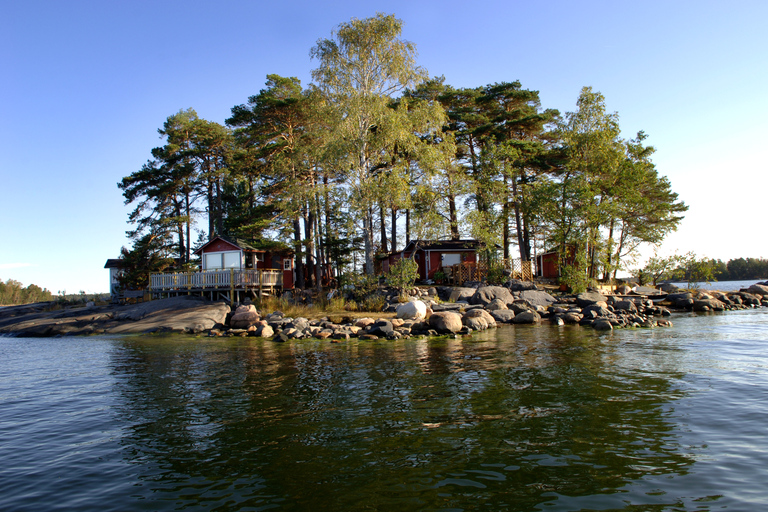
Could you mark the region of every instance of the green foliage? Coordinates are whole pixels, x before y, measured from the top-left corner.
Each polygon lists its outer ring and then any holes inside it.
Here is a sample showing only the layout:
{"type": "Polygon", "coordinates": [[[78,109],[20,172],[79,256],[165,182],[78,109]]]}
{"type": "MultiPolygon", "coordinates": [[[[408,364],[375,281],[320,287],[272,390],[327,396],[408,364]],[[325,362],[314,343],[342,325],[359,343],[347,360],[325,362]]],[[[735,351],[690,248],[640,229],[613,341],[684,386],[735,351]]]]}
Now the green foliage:
{"type": "Polygon", "coordinates": [[[401,291],[407,288],[412,287],[419,276],[418,273],[418,264],[410,258],[401,258],[391,267],[387,280],[389,285],[401,291]]]}
{"type": "Polygon", "coordinates": [[[137,290],[147,289],[149,283],[149,274],[155,272],[162,272],[172,267],[175,261],[171,258],[166,256],[162,240],[148,234],[135,241],[131,251],[125,248],[121,249],[121,273],[117,276],[122,289],[137,290]]]}
{"type": "Polygon", "coordinates": [[[340,278],[340,283],[347,292],[348,297],[355,302],[362,302],[377,291],[379,286],[379,280],[377,276],[365,274],[346,274],[340,278]]]}
{"type": "Polygon", "coordinates": [[[9,279],[5,282],[0,281],[0,305],[16,305],[33,303],[38,302],[45,302],[53,300],[52,292],[33,284],[23,287],[21,282],[9,279]]]}

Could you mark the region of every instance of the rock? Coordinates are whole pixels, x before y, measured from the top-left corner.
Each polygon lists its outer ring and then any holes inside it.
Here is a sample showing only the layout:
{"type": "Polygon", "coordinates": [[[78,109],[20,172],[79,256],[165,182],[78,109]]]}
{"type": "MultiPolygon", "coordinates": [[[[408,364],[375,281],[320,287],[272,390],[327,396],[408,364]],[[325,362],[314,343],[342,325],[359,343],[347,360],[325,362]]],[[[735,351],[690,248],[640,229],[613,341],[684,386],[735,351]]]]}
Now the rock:
{"type": "Polygon", "coordinates": [[[355,321],[354,324],[356,326],[364,329],[369,327],[375,323],[375,320],[372,318],[367,317],[363,318],[360,318],[355,321]]]}
{"type": "Polygon", "coordinates": [[[721,302],[716,299],[698,299],[694,300],[693,307],[694,311],[725,311],[725,305],[721,302]]]}
{"type": "Polygon", "coordinates": [[[525,290],[520,293],[519,298],[526,301],[532,305],[547,308],[551,305],[557,302],[557,300],[545,291],[531,290],[525,290]]]}
{"type": "Polygon", "coordinates": [[[244,328],[246,329],[251,326],[256,324],[260,319],[258,312],[253,305],[242,305],[237,307],[230,320],[230,328],[244,328]]]}
{"type": "Polygon", "coordinates": [[[112,334],[138,333],[162,330],[172,332],[183,332],[187,329],[198,329],[209,330],[220,324],[224,324],[230,309],[228,305],[222,302],[210,302],[193,296],[183,296],[166,299],[157,300],[140,303],[121,311],[124,322],[105,330],[112,334]]]}
{"type": "Polygon", "coordinates": [[[622,285],[617,286],[615,292],[620,295],[626,295],[632,292],[632,287],[626,284],[622,284],[622,285]]]}
{"type": "Polygon", "coordinates": [[[426,318],[427,307],[425,303],[419,300],[414,300],[400,305],[397,309],[397,318],[402,319],[411,319],[420,320],[426,318]]]}
{"type": "Polygon", "coordinates": [[[609,320],[605,319],[598,319],[593,322],[592,327],[597,330],[606,331],[613,330],[613,326],[609,320]]]}
{"type": "Polygon", "coordinates": [[[491,314],[483,309],[473,309],[464,314],[464,318],[482,318],[488,326],[494,328],[497,326],[495,320],[491,314]]]}
{"type": "Polygon", "coordinates": [[[535,308],[531,304],[524,300],[517,300],[507,306],[511,310],[517,315],[523,312],[532,310],[535,308]]]}
{"type": "Polygon", "coordinates": [[[747,292],[754,295],[759,295],[764,297],[768,295],[768,286],[761,284],[754,284],[747,289],[747,292]]]}
{"type": "Polygon", "coordinates": [[[540,321],[541,319],[540,315],[534,311],[525,311],[518,314],[517,313],[515,317],[512,321],[512,323],[517,324],[530,324],[535,323],[540,321]]]}
{"type": "Polygon", "coordinates": [[[557,315],[550,317],[550,320],[549,320],[552,325],[563,326],[564,322],[563,318],[557,315]]]}
{"type": "Polygon", "coordinates": [[[515,299],[509,289],[501,286],[483,286],[485,287],[478,288],[474,294],[469,300],[469,304],[478,304],[484,306],[484,307],[491,303],[494,299],[499,299],[505,303],[505,304],[512,303],[515,299]]]}
{"type": "Polygon", "coordinates": [[[510,323],[515,316],[515,312],[508,309],[502,309],[500,310],[491,311],[490,314],[494,319],[498,323],[510,323]]]}
{"type": "Polygon", "coordinates": [[[507,304],[503,301],[500,299],[495,299],[492,301],[486,307],[485,305],[485,309],[489,311],[493,311],[505,309],[508,309],[507,304]]]}
{"type": "Polygon", "coordinates": [[[537,286],[532,282],[523,281],[518,279],[512,279],[504,285],[513,292],[520,291],[533,290],[537,290],[537,286]]]}
{"type": "Polygon", "coordinates": [[[600,302],[605,302],[607,301],[606,297],[601,294],[597,292],[591,291],[587,291],[577,295],[577,303],[579,307],[584,307],[600,302]]]}
{"type": "Polygon", "coordinates": [[[388,336],[394,329],[393,325],[389,320],[383,319],[378,319],[373,325],[369,327],[367,333],[382,337],[388,336]]]}
{"type": "Polygon", "coordinates": [[[562,320],[565,324],[578,324],[582,319],[582,317],[578,314],[571,312],[569,312],[561,316],[562,320]]]}
{"type": "Polygon", "coordinates": [[[468,317],[464,316],[463,321],[464,325],[473,330],[484,330],[488,328],[488,325],[484,318],[480,317],[468,317]]]}
{"type": "Polygon", "coordinates": [[[450,302],[467,301],[476,293],[476,288],[460,287],[454,287],[451,292],[448,299],[450,302]]]}
{"type": "Polygon", "coordinates": [[[669,293],[674,293],[678,291],[679,289],[678,287],[670,283],[663,283],[663,284],[659,286],[659,288],[662,292],[669,293]]]}
{"type": "Polygon", "coordinates": [[[455,333],[460,331],[462,327],[462,316],[457,313],[445,311],[446,312],[437,312],[429,317],[429,326],[436,330],[437,332],[445,334],[446,333],[455,333]]]}
{"type": "Polygon", "coordinates": [[[624,310],[632,312],[637,312],[637,308],[634,302],[630,300],[621,300],[613,303],[613,307],[617,310],[624,310]]]}
{"type": "Polygon", "coordinates": [[[255,332],[255,336],[266,338],[274,337],[274,329],[268,324],[259,326],[255,332]]]}
{"type": "Polygon", "coordinates": [[[611,311],[607,309],[608,308],[598,304],[593,304],[582,309],[581,313],[585,315],[588,314],[594,314],[594,318],[601,317],[607,317],[612,315],[611,311]]]}

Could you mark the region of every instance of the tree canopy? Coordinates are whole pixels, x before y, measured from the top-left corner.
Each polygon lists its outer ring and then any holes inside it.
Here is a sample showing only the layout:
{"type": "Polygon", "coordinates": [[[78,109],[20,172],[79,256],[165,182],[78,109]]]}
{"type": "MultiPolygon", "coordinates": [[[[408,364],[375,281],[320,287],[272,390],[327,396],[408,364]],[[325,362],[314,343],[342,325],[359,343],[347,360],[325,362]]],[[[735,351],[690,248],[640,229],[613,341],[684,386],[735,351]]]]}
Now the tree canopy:
{"type": "Polygon", "coordinates": [[[687,208],[655,166],[643,131],[630,140],[622,139],[618,113],[607,112],[604,95],[585,86],[572,113],[544,108],[538,91],[525,88],[518,79],[456,89],[418,65],[415,44],[402,38],[403,21],[388,13],[371,17],[344,22],[310,49],[313,82],[305,88],[297,78],[269,74],[262,90],[233,107],[224,125],[203,119],[191,108],[170,115],[158,131],[164,144],[151,150],[151,160],[118,184],[133,210],[129,217],[136,260],[173,268],[190,263],[195,238],[198,245],[219,233],[254,241],[272,239],[291,243],[297,258],[297,286],[322,286],[353,269],[375,274],[379,257],[401,249],[413,239],[458,239],[470,236],[502,247],[503,257],[531,261],[536,253],[559,248],[563,256],[575,247],[577,266],[568,274],[584,280],[610,277],[629,265],[643,244],[657,245],[678,226],[687,208]]]}

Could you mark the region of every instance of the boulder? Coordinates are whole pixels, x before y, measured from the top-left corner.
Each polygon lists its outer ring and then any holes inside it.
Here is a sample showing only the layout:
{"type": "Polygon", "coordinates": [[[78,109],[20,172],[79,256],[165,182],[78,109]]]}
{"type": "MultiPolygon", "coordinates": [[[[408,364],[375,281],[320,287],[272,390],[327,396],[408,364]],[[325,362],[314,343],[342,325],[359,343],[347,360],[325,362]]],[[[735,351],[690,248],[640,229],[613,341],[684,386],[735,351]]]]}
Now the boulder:
{"type": "Polygon", "coordinates": [[[394,329],[393,325],[389,320],[383,319],[378,319],[373,325],[368,328],[368,334],[372,334],[377,336],[384,337],[388,336],[394,329]]]}
{"type": "Polygon", "coordinates": [[[507,304],[503,301],[500,299],[495,299],[492,301],[486,307],[485,305],[485,309],[489,311],[493,311],[505,309],[508,309],[507,304]]]}
{"type": "Polygon", "coordinates": [[[367,328],[374,324],[375,320],[373,318],[367,317],[363,317],[365,318],[360,318],[355,321],[354,325],[361,328],[367,328]]]}
{"type": "Polygon", "coordinates": [[[426,318],[427,307],[425,303],[419,300],[414,300],[400,305],[397,309],[397,318],[402,319],[409,319],[420,320],[426,318]]]}
{"type": "Polygon", "coordinates": [[[499,310],[491,311],[490,314],[494,319],[498,323],[510,323],[515,316],[515,312],[508,309],[499,310]]]}
{"type": "Polygon", "coordinates": [[[700,299],[694,300],[693,307],[694,311],[725,311],[725,304],[718,300],[713,298],[711,299],[700,299]]]}
{"type": "Polygon", "coordinates": [[[512,279],[504,285],[514,292],[518,291],[533,290],[537,290],[537,286],[532,282],[524,281],[517,279],[512,279]]]}
{"type": "Polygon", "coordinates": [[[469,311],[464,314],[464,318],[482,318],[486,323],[488,327],[496,327],[496,322],[492,315],[487,311],[483,309],[474,309],[469,311]]]}
{"type": "Polygon", "coordinates": [[[637,312],[637,308],[634,302],[630,300],[621,300],[613,303],[614,310],[623,310],[633,312],[637,312]]]}
{"type": "Polygon", "coordinates": [[[446,333],[454,333],[459,332],[462,328],[462,317],[460,314],[453,312],[446,311],[442,312],[436,312],[429,317],[429,326],[436,330],[437,332],[445,334],[446,333]]]}
{"type": "Polygon", "coordinates": [[[448,299],[450,302],[467,301],[478,291],[474,288],[462,287],[457,287],[452,289],[448,299]]]}
{"type": "Polygon", "coordinates": [[[594,321],[592,327],[597,330],[604,331],[608,331],[613,330],[613,326],[609,320],[600,318],[594,321]]]}
{"type": "Polygon", "coordinates": [[[486,321],[483,317],[468,317],[464,316],[462,321],[464,325],[473,330],[484,330],[489,327],[486,321]]]}
{"type": "Polygon", "coordinates": [[[545,291],[531,290],[520,291],[519,298],[526,301],[532,305],[547,308],[558,301],[545,291]]]}
{"type": "Polygon", "coordinates": [[[606,302],[607,298],[598,292],[592,291],[587,291],[577,295],[577,303],[579,307],[584,307],[601,302],[606,302]]]}
{"type": "Polygon", "coordinates": [[[764,296],[762,297],[768,296],[768,286],[761,284],[754,284],[747,289],[748,293],[755,295],[764,296]]]}
{"type": "Polygon", "coordinates": [[[540,315],[534,311],[525,311],[518,314],[517,313],[515,317],[512,321],[512,323],[517,324],[530,324],[535,323],[540,321],[541,319],[540,315]]]}
{"type": "Polygon", "coordinates": [[[622,284],[622,285],[617,286],[615,292],[620,295],[626,295],[632,292],[632,287],[626,284],[622,284]]]}
{"type": "Polygon", "coordinates": [[[505,304],[512,303],[515,299],[509,289],[501,286],[483,286],[485,287],[478,288],[474,294],[469,300],[470,304],[475,304],[484,306],[484,307],[491,303],[495,299],[499,299],[505,303],[505,304]]]}
{"type": "Polygon", "coordinates": [[[679,289],[678,287],[671,283],[663,283],[663,284],[659,286],[659,288],[662,292],[669,293],[674,293],[678,291],[679,289]]]}

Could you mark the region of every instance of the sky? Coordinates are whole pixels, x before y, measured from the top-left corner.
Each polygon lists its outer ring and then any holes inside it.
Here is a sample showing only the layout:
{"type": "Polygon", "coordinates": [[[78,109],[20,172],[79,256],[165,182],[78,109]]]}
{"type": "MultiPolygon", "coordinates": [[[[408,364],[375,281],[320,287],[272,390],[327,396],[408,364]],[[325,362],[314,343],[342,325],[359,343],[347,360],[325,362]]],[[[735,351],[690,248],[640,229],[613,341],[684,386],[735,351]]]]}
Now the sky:
{"type": "MultiPolygon", "coordinates": [[[[647,0],[643,2],[549,0],[545,2],[489,1],[474,4],[466,1],[305,1],[272,2],[237,0],[199,1],[65,1],[7,0],[0,21],[0,277],[67,293],[108,291],[108,273],[103,264],[131,242],[125,236],[129,211],[116,184],[150,159],[150,150],[163,144],[157,132],[167,117],[183,109],[194,108],[200,117],[223,124],[232,108],[263,89],[268,73],[296,77],[308,86],[315,63],[310,58],[310,50],[320,38],[329,38],[339,23],[383,13],[394,14],[404,22],[402,37],[416,44],[419,64],[454,87],[475,87],[518,79],[524,88],[539,91],[542,107],[574,112],[580,90],[587,85],[605,95],[607,110],[618,113],[624,139],[644,130],[649,136],[645,142],[655,147],[654,164],[690,208],[679,228],[657,250],[660,255],[692,251],[701,256],[726,260],[742,257],[768,258],[765,222],[768,177],[764,146],[768,130],[768,1],[647,0]]],[[[643,256],[653,255],[654,248],[645,248],[643,256]]]]}

